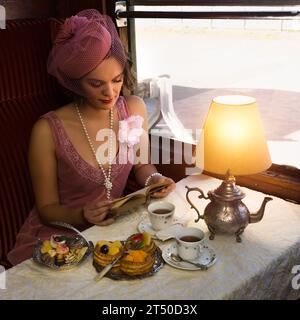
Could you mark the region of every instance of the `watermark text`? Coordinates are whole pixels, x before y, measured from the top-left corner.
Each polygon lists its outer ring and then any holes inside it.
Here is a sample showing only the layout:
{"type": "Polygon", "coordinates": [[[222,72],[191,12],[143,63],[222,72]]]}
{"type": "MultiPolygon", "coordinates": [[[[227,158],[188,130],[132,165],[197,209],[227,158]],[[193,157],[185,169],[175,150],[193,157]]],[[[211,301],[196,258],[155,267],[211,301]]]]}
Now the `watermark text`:
{"type": "Polygon", "coordinates": [[[5,269],[1,264],[0,266],[0,289],[4,290],[5,288],[6,290],[6,273],[5,269]]]}
{"type": "Polygon", "coordinates": [[[0,29],[5,29],[6,27],[6,11],[4,6],[0,5],[0,29]]]}
{"type": "Polygon", "coordinates": [[[296,290],[299,290],[300,288],[300,265],[295,265],[292,269],[292,274],[296,274],[295,275],[292,280],[292,288],[296,290]]]}

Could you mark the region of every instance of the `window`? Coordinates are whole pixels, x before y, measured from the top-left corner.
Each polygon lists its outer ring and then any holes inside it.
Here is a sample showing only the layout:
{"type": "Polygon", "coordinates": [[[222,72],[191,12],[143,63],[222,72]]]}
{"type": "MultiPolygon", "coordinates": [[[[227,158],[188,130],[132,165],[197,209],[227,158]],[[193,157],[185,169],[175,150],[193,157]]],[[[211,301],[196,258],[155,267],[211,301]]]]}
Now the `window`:
{"type": "MultiPolygon", "coordinates": [[[[300,168],[300,156],[298,151],[300,146],[300,83],[297,79],[300,72],[300,41],[300,15],[295,15],[300,9],[300,1],[251,1],[252,7],[247,6],[247,1],[129,1],[138,16],[151,15],[155,18],[134,18],[134,39],[138,80],[140,82],[167,74],[172,84],[173,103],[175,114],[184,127],[196,131],[202,124],[212,98],[218,95],[236,93],[250,95],[256,97],[263,122],[273,163],[300,168]],[[186,19],[186,13],[190,15],[198,11],[197,19],[186,19]],[[272,17],[262,17],[267,10],[273,12],[272,17]],[[159,17],[168,15],[177,19],[163,19],[159,17]],[[224,19],[219,19],[218,12],[223,12],[224,19]],[[278,12],[289,12],[281,16],[278,12]],[[200,16],[206,13],[205,20],[200,16]],[[169,14],[162,12],[174,12],[169,14]]],[[[154,129],[166,129],[166,122],[161,119],[154,129]]]]}

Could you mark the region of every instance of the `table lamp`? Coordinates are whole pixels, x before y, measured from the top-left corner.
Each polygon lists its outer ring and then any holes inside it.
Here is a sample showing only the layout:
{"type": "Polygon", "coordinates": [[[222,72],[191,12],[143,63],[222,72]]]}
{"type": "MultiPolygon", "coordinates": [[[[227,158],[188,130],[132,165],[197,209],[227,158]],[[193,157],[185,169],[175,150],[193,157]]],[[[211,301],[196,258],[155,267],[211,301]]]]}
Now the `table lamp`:
{"type": "Polygon", "coordinates": [[[196,150],[196,166],[209,172],[225,176],[225,179],[217,189],[208,192],[207,198],[201,189],[197,188],[187,188],[186,198],[192,208],[196,210],[198,217],[194,222],[204,219],[210,232],[210,240],[214,239],[215,235],[219,233],[231,234],[235,236],[237,242],[241,242],[241,235],[248,224],[258,222],[262,219],[265,209],[265,204],[273,198],[265,197],[259,210],[255,213],[250,213],[245,204],[241,201],[245,196],[241,189],[236,186],[234,175],[245,175],[259,173],[269,168],[272,162],[268,150],[260,117],[255,98],[239,95],[217,96],[212,100],[196,150]],[[204,214],[200,214],[198,210],[190,200],[189,195],[190,191],[196,191],[200,192],[199,198],[209,199],[212,201],[205,207],[204,214]]]}

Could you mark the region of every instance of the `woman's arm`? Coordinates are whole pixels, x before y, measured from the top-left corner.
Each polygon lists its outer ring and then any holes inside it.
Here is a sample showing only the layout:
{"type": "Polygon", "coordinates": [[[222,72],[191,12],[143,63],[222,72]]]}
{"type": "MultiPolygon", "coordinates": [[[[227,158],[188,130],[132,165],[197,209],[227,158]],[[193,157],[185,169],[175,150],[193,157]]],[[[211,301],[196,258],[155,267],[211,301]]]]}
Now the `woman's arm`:
{"type": "Polygon", "coordinates": [[[39,214],[41,221],[45,224],[49,224],[54,221],[62,221],[81,228],[86,228],[94,224],[105,225],[114,222],[108,219],[104,222],[106,216],[111,203],[107,201],[100,202],[96,200],[82,208],[68,208],[60,204],[57,183],[57,162],[55,152],[55,148],[50,127],[46,119],[40,119],[34,126],[32,131],[29,148],[29,166],[33,188],[35,196],[36,208],[39,214]]]}
{"type": "MultiPolygon", "coordinates": [[[[156,167],[150,163],[150,154],[148,130],[147,111],[146,105],[142,99],[136,96],[131,96],[126,98],[130,114],[133,115],[141,115],[144,119],[143,125],[144,133],[141,138],[140,144],[147,153],[146,161],[144,161],[141,163],[134,165],[134,171],[136,180],[138,184],[143,188],[147,179],[152,174],[157,172],[156,167]]],[[[155,183],[160,182],[167,180],[171,182],[171,185],[152,195],[154,196],[152,197],[159,198],[165,197],[168,194],[175,189],[175,183],[172,179],[162,176],[155,175],[150,178],[148,185],[155,183]]],[[[146,159],[143,157],[139,157],[143,160],[146,159]]]]}

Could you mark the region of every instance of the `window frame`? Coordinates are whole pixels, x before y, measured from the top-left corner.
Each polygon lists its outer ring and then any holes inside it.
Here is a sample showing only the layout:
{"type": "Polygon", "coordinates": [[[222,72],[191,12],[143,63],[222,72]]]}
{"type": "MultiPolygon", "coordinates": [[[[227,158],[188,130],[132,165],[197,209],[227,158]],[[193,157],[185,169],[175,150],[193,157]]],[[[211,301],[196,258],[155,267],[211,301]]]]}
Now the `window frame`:
{"type": "Polygon", "coordinates": [[[252,0],[250,5],[248,0],[180,0],[127,0],[128,4],[132,6],[136,5],[151,6],[177,6],[175,5],[182,6],[286,6],[299,5],[300,1],[298,0],[252,0]]]}

